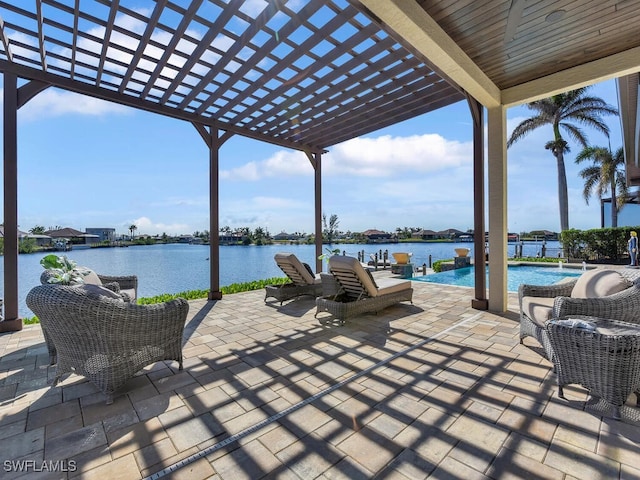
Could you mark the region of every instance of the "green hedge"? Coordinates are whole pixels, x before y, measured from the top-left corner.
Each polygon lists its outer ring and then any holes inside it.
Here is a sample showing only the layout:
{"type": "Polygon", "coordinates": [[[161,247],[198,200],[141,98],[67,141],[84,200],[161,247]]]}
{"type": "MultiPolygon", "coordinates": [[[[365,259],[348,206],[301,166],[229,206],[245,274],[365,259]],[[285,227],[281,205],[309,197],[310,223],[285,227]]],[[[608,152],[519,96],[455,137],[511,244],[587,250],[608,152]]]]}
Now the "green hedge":
{"type": "Polygon", "coordinates": [[[636,227],[627,227],[605,228],[584,230],[571,229],[561,232],[561,240],[566,258],[579,260],[592,261],[596,260],[600,261],[605,260],[616,262],[628,257],[627,244],[631,231],[640,231],[640,226],[636,227]]]}
{"type": "Polygon", "coordinates": [[[440,273],[442,270],[442,263],[447,262],[451,262],[455,260],[452,257],[451,259],[447,259],[437,260],[432,263],[432,268],[435,273],[440,273]]]}
{"type": "MultiPolygon", "coordinates": [[[[248,282],[236,283],[221,287],[221,292],[223,295],[261,289],[268,285],[289,283],[289,278],[274,277],[269,279],[259,280],[248,282]]],[[[189,300],[207,298],[210,290],[194,290],[186,291],[174,294],[164,294],[152,297],[143,298],[139,298],[137,303],[142,305],[160,303],[180,297],[189,300]]]]}

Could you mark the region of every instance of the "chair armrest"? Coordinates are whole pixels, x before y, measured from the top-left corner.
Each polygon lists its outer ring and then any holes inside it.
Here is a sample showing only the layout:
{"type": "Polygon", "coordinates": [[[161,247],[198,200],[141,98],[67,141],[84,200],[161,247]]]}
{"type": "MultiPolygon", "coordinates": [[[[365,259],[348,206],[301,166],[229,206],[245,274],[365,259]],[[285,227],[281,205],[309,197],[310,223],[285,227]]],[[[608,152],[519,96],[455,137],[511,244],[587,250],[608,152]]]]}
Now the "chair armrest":
{"type": "Polygon", "coordinates": [[[545,286],[537,285],[521,284],[518,289],[519,297],[521,298],[525,296],[534,297],[547,297],[566,296],[570,296],[571,292],[577,281],[577,278],[569,281],[545,286]]]}
{"type": "Polygon", "coordinates": [[[569,297],[578,278],[569,281],[545,286],[541,285],[521,284],[518,289],[518,296],[520,309],[522,312],[522,303],[523,297],[543,297],[547,298],[560,297],[569,297]]]}
{"type": "Polygon", "coordinates": [[[98,274],[99,279],[103,284],[117,282],[121,290],[130,289],[134,289],[137,293],[138,281],[137,276],[133,275],[129,276],[114,276],[104,275],[98,274]]]}
{"type": "Polygon", "coordinates": [[[102,286],[102,287],[106,288],[116,293],[120,293],[120,286],[118,282],[112,282],[104,283],[103,281],[102,286]]]}
{"type": "Polygon", "coordinates": [[[635,285],[634,286],[612,295],[596,298],[582,298],[560,297],[555,298],[552,316],[557,317],[575,315],[583,315],[592,316],[624,321],[631,323],[640,323],[640,287],[635,285]]]}
{"type": "Polygon", "coordinates": [[[105,343],[112,341],[121,342],[126,338],[127,346],[133,350],[137,347],[155,343],[163,339],[181,338],[189,307],[187,300],[180,298],[158,304],[144,305],[108,299],[102,301],[103,307],[91,321],[95,323],[94,328],[104,339],[105,343]]]}

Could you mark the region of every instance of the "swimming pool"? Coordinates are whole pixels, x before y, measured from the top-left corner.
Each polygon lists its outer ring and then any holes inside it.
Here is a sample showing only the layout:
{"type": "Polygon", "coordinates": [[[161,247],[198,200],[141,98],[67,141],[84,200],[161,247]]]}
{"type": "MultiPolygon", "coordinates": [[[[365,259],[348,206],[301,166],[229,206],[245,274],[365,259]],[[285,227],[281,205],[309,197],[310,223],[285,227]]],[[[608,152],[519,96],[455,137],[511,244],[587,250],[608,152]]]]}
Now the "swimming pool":
{"type": "MultiPolygon", "coordinates": [[[[583,271],[563,268],[514,265],[507,266],[507,290],[511,292],[517,292],[520,284],[549,285],[556,283],[568,277],[577,277],[581,275],[583,271]]],[[[474,267],[467,267],[423,276],[413,277],[412,280],[417,281],[460,286],[473,287],[475,282],[474,271],[474,267]]],[[[488,285],[488,267],[487,269],[487,287],[488,285]]]]}

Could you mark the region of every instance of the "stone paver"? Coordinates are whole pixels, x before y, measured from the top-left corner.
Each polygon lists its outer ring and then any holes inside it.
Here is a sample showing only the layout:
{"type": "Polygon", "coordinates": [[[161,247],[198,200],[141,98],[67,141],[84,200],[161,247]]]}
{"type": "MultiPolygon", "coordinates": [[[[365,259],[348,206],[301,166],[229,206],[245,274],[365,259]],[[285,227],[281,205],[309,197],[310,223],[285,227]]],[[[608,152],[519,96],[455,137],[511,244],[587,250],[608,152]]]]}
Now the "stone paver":
{"type": "MultiPolygon", "coordinates": [[[[51,390],[46,384],[55,376],[55,366],[50,368],[40,326],[25,326],[23,331],[0,335],[0,450],[3,461],[67,461],[77,466],[74,471],[53,473],[50,478],[143,479],[205,449],[210,453],[172,473],[166,478],[211,479],[267,478],[300,479],[382,478],[401,479],[442,478],[489,479],[550,478],[639,478],[640,412],[631,399],[623,409],[624,420],[618,422],[592,405],[585,390],[577,386],[566,387],[567,400],[559,399],[550,363],[538,355],[534,339],[519,344],[517,298],[510,294],[510,312],[500,315],[472,310],[470,289],[414,282],[414,304],[400,304],[378,313],[348,320],[344,325],[316,320],[313,298],[303,298],[278,305],[265,305],[263,291],[227,295],[219,302],[192,301],[184,341],[184,371],[178,372],[175,362],[161,362],[145,368],[116,395],[112,405],[106,405],[102,394],[82,377],[72,375],[51,390]],[[220,448],[214,446],[231,437],[231,441],[220,448]],[[340,388],[325,391],[345,379],[340,388]],[[366,368],[367,373],[351,380],[366,368]]],[[[8,479],[22,474],[4,469],[8,479]]]]}

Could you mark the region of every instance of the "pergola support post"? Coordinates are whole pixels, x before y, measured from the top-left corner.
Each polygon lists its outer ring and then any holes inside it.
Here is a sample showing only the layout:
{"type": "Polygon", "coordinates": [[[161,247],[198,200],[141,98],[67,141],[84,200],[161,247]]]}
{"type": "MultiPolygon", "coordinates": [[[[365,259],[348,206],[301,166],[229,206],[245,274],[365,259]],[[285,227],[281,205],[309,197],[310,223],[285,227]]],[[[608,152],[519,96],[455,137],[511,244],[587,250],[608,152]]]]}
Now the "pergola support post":
{"type": "Polygon", "coordinates": [[[22,320],[18,314],[18,234],[17,211],[17,121],[18,99],[17,78],[15,74],[4,72],[4,83],[3,135],[4,155],[3,176],[4,188],[4,318],[0,323],[0,332],[18,331],[22,329],[22,320]]]}
{"type": "Polygon", "coordinates": [[[322,272],[323,268],[322,260],[320,257],[322,253],[323,238],[322,233],[322,171],[321,167],[322,163],[321,159],[322,155],[320,152],[315,152],[305,151],[306,154],[314,169],[315,215],[314,221],[315,229],[315,270],[317,273],[322,272]]]}
{"type": "Polygon", "coordinates": [[[471,303],[473,309],[488,310],[488,300],[486,296],[485,234],[485,217],[484,160],[484,108],[482,104],[470,96],[467,97],[473,121],[474,158],[473,163],[474,203],[474,279],[475,297],[471,303]]]}
{"type": "Polygon", "coordinates": [[[209,213],[210,275],[208,300],[219,300],[223,297],[220,288],[220,268],[219,239],[219,152],[221,147],[227,140],[233,136],[233,133],[228,131],[221,135],[218,129],[213,127],[207,127],[201,124],[193,123],[193,124],[209,148],[209,178],[210,188],[209,213]]]}
{"type": "Polygon", "coordinates": [[[218,129],[211,127],[210,132],[209,165],[210,195],[209,215],[210,267],[210,290],[208,296],[208,300],[219,300],[223,297],[220,288],[220,266],[219,243],[219,151],[222,144],[219,137],[218,129]]]}
{"type": "Polygon", "coordinates": [[[489,235],[489,292],[488,307],[491,312],[506,312],[508,299],[507,292],[507,177],[506,150],[506,107],[500,106],[488,108],[488,189],[489,235]]]}

